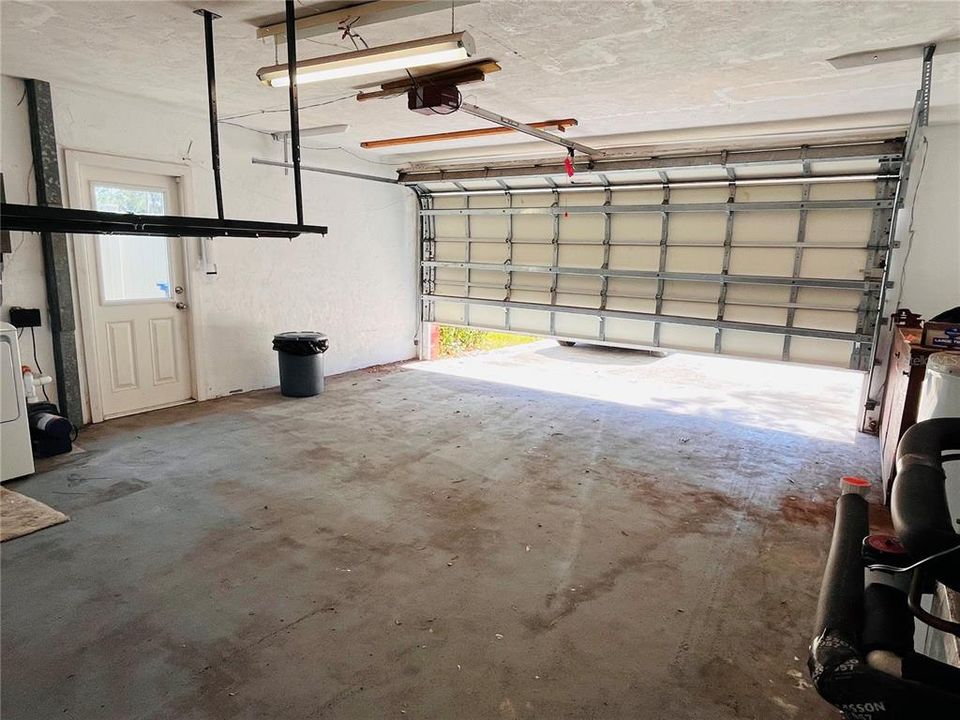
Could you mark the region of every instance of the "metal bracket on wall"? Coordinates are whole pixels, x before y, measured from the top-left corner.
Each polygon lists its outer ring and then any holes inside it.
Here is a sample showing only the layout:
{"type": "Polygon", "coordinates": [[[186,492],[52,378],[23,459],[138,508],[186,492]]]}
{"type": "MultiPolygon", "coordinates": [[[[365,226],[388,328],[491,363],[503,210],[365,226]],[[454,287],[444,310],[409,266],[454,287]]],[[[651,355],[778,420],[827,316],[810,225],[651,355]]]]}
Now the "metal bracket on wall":
{"type": "Polygon", "coordinates": [[[919,126],[924,127],[928,125],[929,119],[929,111],[932,88],[932,80],[933,60],[936,47],[935,43],[924,47],[920,94],[919,126]]]}

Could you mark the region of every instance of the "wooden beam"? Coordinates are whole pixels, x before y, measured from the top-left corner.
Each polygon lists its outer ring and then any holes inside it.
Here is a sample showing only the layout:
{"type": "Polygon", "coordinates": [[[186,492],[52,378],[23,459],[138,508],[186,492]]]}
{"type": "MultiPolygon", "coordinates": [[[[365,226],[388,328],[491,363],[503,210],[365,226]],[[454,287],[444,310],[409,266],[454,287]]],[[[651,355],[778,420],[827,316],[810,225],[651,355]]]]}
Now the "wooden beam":
{"type": "MultiPolygon", "coordinates": [[[[337,32],[341,23],[351,20],[353,28],[414,16],[426,13],[451,10],[450,0],[377,0],[373,2],[360,3],[339,9],[301,17],[296,20],[297,38],[305,38],[337,32]]],[[[285,43],[286,37],[285,22],[277,22],[257,29],[257,39],[273,37],[277,44],[285,43]]],[[[457,9],[463,6],[473,4],[480,0],[457,0],[456,5],[457,9]]]]}
{"type": "MultiPolygon", "coordinates": [[[[414,76],[417,85],[433,85],[441,83],[453,85],[461,85],[484,81],[486,74],[499,71],[501,67],[494,61],[488,59],[438,72],[418,76],[414,76]]],[[[386,82],[380,85],[380,90],[359,93],[355,99],[362,101],[392,97],[402,94],[415,87],[414,80],[408,77],[386,82]]]]}
{"type": "MultiPolygon", "coordinates": [[[[500,71],[501,67],[497,62],[489,59],[485,59],[459,65],[451,68],[435,72],[418,75],[414,72],[414,78],[418,84],[437,84],[441,82],[447,82],[451,84],[457,84],[459,76],[475,75],[477,73],[484,75],[500,71]]],[[[388,81],[381,84],[381,90],[409,89],[414,84],[408,75],[397,80],[388,81]]]]}
{"type": "MultiPolygon", "coordinates": [[[[515,132],[512,128],[502,127],[495,127],[424,135],[403,137],[361,142],[361,147],[369,149],[420,143],[458,140],[504,134],[515,132]]],[[[571,118],[528,123],[532,127],[540,129],[555,129],[563,132],[565,128],[578,125],[578,120],[571,118]]]]}

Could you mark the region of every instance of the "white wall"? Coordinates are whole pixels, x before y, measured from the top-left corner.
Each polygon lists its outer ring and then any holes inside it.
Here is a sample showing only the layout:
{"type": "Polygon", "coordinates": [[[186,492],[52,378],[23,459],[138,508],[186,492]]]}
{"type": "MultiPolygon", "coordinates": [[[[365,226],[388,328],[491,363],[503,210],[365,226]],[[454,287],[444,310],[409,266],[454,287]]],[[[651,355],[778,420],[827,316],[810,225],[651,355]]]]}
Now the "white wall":
{"type": "MultiPolygon", "coordinates": [[[[202,274],[197,257],[191,257],[193,295],[190,299],[199,336],[201,396],[210,397],[277,385],[277,359],[270,346],[273,333],[294,329],[317,329],[330,335],[331,348],[326,355],[326,372],[330,374],[413,357],[416,328],[415,204],[411,191],[399,187],[304,172],[305,223],[328,225],[328,236],[302,236],[296,239],[217,239],[212,242],[219,273],[215,278],[202,274]]],[[[205,113],[190,113],[154,102],[96,90],[51,86],[58,143],[66,148],[189,164],[193,169],[193,214],[216,216],[205,113]]],[[[281,158],[281,147],[266,135],[230,126],[220,127],[225,213],[230,218],[294,221],[292,176],[284,176],[282,169],[251,165],[251,156],[281,158]]],[[[39,361],[48,373],[53,365],[39,237],[13,232],[14,255],[6,257],[2,318],[12,304],[44,309],[45,327],[37,334],[39,361]]],[[[34,202],[26,103],[16,106],[24,87],[20,80],[2,77],[2,162],[8,202],[34,202]]],[[[304,150],[304,163],[394,177],[394,169],[357,160],[339,151],[304,150]]]]}
{"type": "Polygon", "coordinates": [[[960,304],[960,124],[942,124],[926,127],[918,143],[905,195],[904,207],[899,214],[895,238],[901,243],[901,248],[895,252],[891,266],[891,278],[896,283],[887,306],[887,315],[898,307],[907,308],[928,318],[960,304]]]}
{"type": "MultiPolygon", "coordinates": [[[[15,306],[41,309],[43,326],[36,329],[37,352],[34,358],[29,331],[24,331],[20,341],[22,362],[36,369],[37,363],[47,374],[54,374],[53,350],[49,328],[49,317],[40,240],[38,235],[13,232],[10,239],[14,253],[4,256],[2,309],[0,309],[0,320],[7,321],[9,308],[15,306]]],[[[3,173],[5,196],[8,202],[33,204],[37,198],[33,172],[24,84],[20,81],[2,75],[0,89],[0,167],[3,173]]],[[[56,383],[46,386],[51,401],[57,402],[56,383]]]]}

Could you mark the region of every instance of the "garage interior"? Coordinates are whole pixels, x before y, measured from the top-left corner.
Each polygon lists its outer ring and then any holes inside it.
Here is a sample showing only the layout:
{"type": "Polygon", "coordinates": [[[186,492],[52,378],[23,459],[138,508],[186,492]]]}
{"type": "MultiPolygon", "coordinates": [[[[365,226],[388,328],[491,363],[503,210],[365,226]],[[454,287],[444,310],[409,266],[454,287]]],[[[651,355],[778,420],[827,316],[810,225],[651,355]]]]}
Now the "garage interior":
{"type": "Polygon", "coordinates": [[[160,2],[2,2],[2,437],[0,705],[4,718],[834,718],[947,718],[957,706],[960,537],[960,250],[960,5],[949,2],[800,3],[441,0],[160,2]],[[492,351],[439,356],[440,327],[538,338],[492,351]]]}

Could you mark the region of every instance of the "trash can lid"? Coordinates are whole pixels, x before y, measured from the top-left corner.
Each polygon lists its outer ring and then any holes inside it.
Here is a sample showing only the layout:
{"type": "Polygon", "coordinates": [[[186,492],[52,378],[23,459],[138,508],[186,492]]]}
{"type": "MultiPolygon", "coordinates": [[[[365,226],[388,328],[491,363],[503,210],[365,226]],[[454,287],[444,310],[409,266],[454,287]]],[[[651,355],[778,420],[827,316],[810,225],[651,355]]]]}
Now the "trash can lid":
{"type": "Polygon", "coordinates": [[[323,333],[311,331],[289,331],[276,334],[273,340],[316,342],[328,340],[327,336],[323,333]]]}

